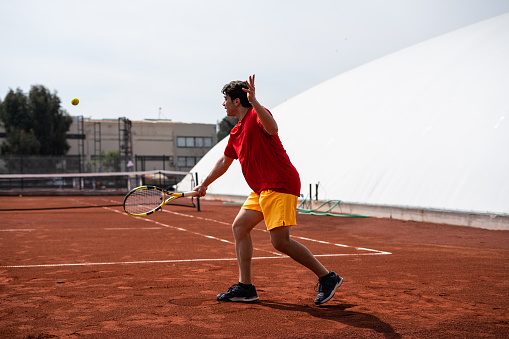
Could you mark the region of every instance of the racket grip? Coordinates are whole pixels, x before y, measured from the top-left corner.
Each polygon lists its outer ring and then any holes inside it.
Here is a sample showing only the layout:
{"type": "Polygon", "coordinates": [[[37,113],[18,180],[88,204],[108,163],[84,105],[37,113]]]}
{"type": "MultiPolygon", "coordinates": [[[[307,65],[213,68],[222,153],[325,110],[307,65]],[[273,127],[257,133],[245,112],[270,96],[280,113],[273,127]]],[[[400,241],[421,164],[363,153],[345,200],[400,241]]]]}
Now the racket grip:
{"type": "Polygon", "coordinates": [[[186,197],[192,197],[197,196],[198,192],[194,191],[188,191],[190,192],[185,192],[181,193],[184,194],[181,196],[186,197]]]}

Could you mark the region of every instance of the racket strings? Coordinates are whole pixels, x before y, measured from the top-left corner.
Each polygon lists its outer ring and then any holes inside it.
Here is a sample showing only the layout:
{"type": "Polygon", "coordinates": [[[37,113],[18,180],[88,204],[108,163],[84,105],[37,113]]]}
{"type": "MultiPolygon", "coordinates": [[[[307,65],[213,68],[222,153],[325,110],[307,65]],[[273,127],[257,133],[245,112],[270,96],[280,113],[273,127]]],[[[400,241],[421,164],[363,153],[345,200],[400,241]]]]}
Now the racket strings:
{"type": "Polygon", "coordinates": [[[147,213],[155,209],[161,205],[164,201],[165,197],[164,193],[158,190],[154,189],[140,189],[130,194],[126,199],[124,207],[127,213],[134,214],[140,214],[147,213]]]}

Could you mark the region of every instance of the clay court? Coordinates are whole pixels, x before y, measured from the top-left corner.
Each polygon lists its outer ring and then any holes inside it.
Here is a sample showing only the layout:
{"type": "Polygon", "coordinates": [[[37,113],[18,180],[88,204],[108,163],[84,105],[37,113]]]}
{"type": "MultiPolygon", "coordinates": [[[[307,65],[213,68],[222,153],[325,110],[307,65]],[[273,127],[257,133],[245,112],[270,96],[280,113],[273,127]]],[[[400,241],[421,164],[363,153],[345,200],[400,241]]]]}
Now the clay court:
{"type": "Polygon", "coordinates": [[[233,240],[230,225],[240,206],[209,200],[201,200],[201,211],[184,206],[172,206],[145,218],[134,218],[126,215],[121,208],[122,196],[71,197],[0,197],[0,294],[0,338],[130,338],[199,337],[236,338],[240,337],[299,338],[508,338],[509,332],[509,232],[386,219],[299,215],[291,235],[317,255],[324,265],[342,276],[345,280],[332,300],[320,308],[314,305],[316,279],[312,273],[273,250],[263,223],[253,231],[254,253],[253,276],[261,301],[250,304],[216,302],[216,296],[238,280],[233,240]],[[58,207],[88,207],[59,209],[58,207]]]}

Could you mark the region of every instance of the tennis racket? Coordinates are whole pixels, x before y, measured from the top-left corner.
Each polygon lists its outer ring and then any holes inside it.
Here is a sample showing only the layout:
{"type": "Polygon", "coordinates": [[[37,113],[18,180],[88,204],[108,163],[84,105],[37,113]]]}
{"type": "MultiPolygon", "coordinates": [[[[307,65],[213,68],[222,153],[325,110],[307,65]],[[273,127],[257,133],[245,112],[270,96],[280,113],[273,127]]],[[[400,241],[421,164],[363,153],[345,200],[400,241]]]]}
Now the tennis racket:
{"type": "Polygon", "coordinates": [[[157,211],[162,209],[163,206],[176,199],[186,196],[196,196],[198,192],[190,191],[191,192],[177,193],[169,192],[156,186],[148,185],[136,187],[127,194],[124,199],[123,204],[125,212],[131,216],[140,217],[149,215],[157,211]]]}

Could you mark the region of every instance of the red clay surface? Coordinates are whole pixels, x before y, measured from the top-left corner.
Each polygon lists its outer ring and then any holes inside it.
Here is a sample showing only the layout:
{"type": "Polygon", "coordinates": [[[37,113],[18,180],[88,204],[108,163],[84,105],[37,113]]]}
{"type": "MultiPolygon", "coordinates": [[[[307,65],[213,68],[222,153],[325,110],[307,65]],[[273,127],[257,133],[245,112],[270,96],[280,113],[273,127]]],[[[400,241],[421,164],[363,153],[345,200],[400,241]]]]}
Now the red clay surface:
{"type": "MultiPolygon", "coordinates": [[[[316,276],[293,261],[275,254],[262,223],[253,231],[254,253],[253,273],[260,300],[253,304],[223,303],[216,301],[216,295],[237,281],[237,268],[230,225],[240,206],[201,200],[201,212],[186,207],[172,206],[147,218],[132,218],[123,213],[121,207],[16,211],[0,211],[0,338],[126,338],[201,337],[224,338],[253,337],[284,338],[429,338],[509,338],[509,232],[373,218],[348,218],[298,215],[298,226],[292,230],[293,236],[317,255],[325,266],[343,276],[345,280],[333,299],[322,307],[314,306],[316,276]]],[[[0,209],[120,204],[123,197],[0,197],[0,209]]]]}

